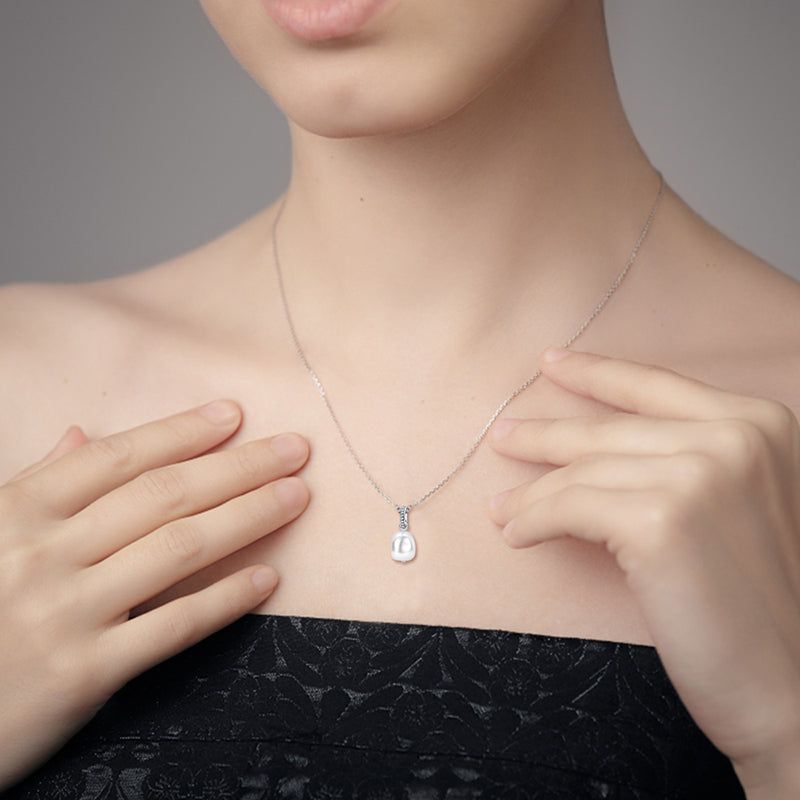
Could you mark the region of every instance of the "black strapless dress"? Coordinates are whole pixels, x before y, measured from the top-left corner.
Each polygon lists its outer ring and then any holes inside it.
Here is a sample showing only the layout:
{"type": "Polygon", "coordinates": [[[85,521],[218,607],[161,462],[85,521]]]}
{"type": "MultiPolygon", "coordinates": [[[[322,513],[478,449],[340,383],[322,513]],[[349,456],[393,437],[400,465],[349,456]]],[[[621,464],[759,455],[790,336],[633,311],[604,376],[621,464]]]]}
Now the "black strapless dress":
{"type": "Polygon", "coordinates": [[[250,614],[130,681],[51,759],[3,795],[11,800],[257,800],[302,798],[377,800],[486,798],[554,800],[581,800],[585,798],[742,800],[745,795],[729,761],[695,725],[670,682],[654,647],[638,644],[459,627],[277,615],[250,614]]]}

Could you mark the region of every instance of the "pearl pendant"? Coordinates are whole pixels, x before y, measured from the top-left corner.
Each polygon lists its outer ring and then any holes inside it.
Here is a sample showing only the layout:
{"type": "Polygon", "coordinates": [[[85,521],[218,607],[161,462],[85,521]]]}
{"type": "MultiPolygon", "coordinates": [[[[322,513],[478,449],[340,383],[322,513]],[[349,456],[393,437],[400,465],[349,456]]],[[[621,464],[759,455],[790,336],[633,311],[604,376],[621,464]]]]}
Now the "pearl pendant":
{"type": "Polygon", "coordinates": [[[405,506],[398,506],[397,509],[400,515],[400,525],[391,542],[391,556],[393,560],[402,563],[412,560],[416,554],[416,543],[414,537],[408,529],[408,517],[409,507],[405,506]]]}

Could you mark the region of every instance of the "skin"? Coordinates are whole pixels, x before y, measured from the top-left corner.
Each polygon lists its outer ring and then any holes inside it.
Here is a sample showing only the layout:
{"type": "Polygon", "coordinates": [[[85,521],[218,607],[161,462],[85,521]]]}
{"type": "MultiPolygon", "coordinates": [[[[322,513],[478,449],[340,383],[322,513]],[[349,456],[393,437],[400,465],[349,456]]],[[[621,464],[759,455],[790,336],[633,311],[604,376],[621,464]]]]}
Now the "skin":
{"type": "Polygon", "coordinates": [[[728,755],[750,797],[795,797],[800,784],[800,639],[797,623],[800,599],[800,427],[794,411],[779,401],[729,392],[663,367],[589,353],[554,349],[545,351],[541,368],[563,388],[617,407],[610,415],[548,419],[502,419],[492,429],[492,443],[499,452],[529,462],[556,465],[545,475],[494,496],[490,506],[507,544],[513,548],[532,548],[566,535],[605,547],[615,558],[644,615],[662,663],[689,713],[718,749],[728,755]]]}
{"type": "MultiPolygon", "coordinates": [[[[456,0],[392,0],[357,36],[336,42],[300,43],[278,28],[257,3],[204,0],[203,9],[232,53],[286,114],[292,139],[292,175],[277,238],[287,293],[300,338],[358,455],[394,499],[406,503],[425,492],[453,467],[501,401],[534,372],[543,348],[566,341],[594,308],[625,264],[655,197],[659,178],[630,129],[614,84],[599,3],[511,1],[500,5],[456,0]]],[[[307,440],[310,456],[297,471],[309,495],[302,513],[269,534],[183,577],[130,610],[137,618],[257,563],[274,566],[281,581],[265,601],[246,597],[255,612],[457,625],[656,644],[651,621],[612,551],[578,536],[560,536],[535,547],[509,547],[489,503],[494,494],[544,476],[553,466],[503,453],[488,440],[448,484],[409,515],[419,554],[410,565],[392,563],[387,550],[398,516],[359,473],[291,345],[271,259],[274,201],[220,236],[174,258],[122,276],[75,284],[17,283],[0,288],[0,371],[9,399],[1,422],[0,479],[9,479],[42,457],[73,423],[66,449],[226,396],[242,407],[242,423],[213,449],[226,450],[287,430],[307,440]]],[[[575,343],[575,349],[664,367],[726,391],[780,401],[795,415],[800,411],[799,283],[713,228],[668,185],[639,256],[613,297],[575,343]]],[[[615,405],[569,389],[545,374],[511,403],[504,415],[530,419],[607,415],[615,405]]],[[[111,577],[94,590],[110,599],[123,591],[111,577]]],[[[214,536],[230,537],[231,525],[222,514],[214,536]]],[[[764,790],[757,768],[739,773],[764,790]]],[[[81,698],[84,711],[101,698],[81,698]]]]}
{"type": "Polygon", "coordinates": [[[16,644],[0,653],[0,701],[4,710],[0,730],[4,746],[0,764],[0,787],[5,788],[54,753],[102,707],[111,695],[138,674],[237,619],[274,589],[278,576],[273,567],[247,567],[199,591],[142,614],[132,609],[142,600],[296,517],[309,499],[303,480],[287,474],[303,464],[309,451],[302,437],[290,434],[253,442],[222,452],[204,452],[231,435],[242,419],[239,407],[228,399],[90,441],[74,426],[43,459],[25,469],[0,488],[0,517],[3,521],[0,563],[3,607],[2,639],[16,644]],[[226,536],[215,535],[222,526],[226,536]]]}

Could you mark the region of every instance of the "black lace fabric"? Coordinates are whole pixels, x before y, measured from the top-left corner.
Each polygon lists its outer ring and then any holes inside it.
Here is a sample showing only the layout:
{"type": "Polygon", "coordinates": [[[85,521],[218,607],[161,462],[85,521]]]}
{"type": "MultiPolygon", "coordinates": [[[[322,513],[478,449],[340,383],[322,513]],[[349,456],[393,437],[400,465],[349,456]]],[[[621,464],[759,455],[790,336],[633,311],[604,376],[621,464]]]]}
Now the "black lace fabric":
{"type": "Polygon", "coordinates": [[[729,761],[696,726],[674,690],[653,647],[638,644],[458,627],[294,616],[249,614],[132,680],[57,754],[3,795],[11,800],[257,800],[299,798],[382,800],[487,798],[552,800],[690,798],[742,800],[745,796],[729,761]]]}

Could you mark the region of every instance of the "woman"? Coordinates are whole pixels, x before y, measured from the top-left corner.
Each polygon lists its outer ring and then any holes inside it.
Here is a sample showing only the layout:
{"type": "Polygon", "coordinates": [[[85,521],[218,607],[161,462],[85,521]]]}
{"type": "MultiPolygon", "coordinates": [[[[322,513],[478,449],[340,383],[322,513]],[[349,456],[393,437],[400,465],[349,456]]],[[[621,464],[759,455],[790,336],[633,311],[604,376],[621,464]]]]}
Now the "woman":
{"type": "Polygon", "coordinates": [[[799,284],[717,231],[673,192],[641,149],[623,112],[609,60],[602,2],[365,0],[340,2],[203,0],[204,11],[235,57],[287,115],[293,146],[292,179],[283,196],[224,234],[176,258],[120,277],[68,285],[21,283],[2,287],[2,372],[6,395],[0,555],[3,653],[0,775],[11,797],[620,797],[794,797],[800,789],[800,577],[799,284]],[[577,353],[549,363],[543,351],[561,343],[577,353]],[[195,409],[213,398],[229,399],[208,417],[195,409]]]}

